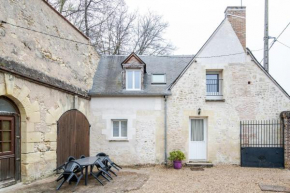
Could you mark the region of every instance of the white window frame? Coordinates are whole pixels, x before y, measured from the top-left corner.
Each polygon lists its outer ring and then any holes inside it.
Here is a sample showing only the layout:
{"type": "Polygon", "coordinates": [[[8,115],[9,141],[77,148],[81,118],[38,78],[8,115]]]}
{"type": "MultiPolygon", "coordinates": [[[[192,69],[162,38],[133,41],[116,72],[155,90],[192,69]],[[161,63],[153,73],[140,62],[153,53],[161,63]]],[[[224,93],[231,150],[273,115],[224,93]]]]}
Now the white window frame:
{"type": "Polygon", "coordinates": [[[141,90],[141,83],[142,85],[141,81],[141,77],[142,75],[141,70],[135,69],[130,69],[126,70],[126,71],[126,90],[136,90],[134,91],[139,90],[141,90]],[[140,81],[139,79],[140,84],[140,88],[136,89],[135,82],[135,72],[140,72],[140,81]],[[134,88],[130,89],[128,87],[128,75],[127,71],[128,73],[129,71],[133,72],[132,75],[133,75],[132,78],[133,79],[132,82],[132,87],[134,88]]]}
{"type": "Polygon", "coordinates": [[[164,73],[154,73],[156,74],[152,74],[151,78],[152,76],[151,80],[151,83],[154,84],[166,84],[166,74],[164,73]],[[164,77],[164,82],[154,82],[153,80],[153,76],[156,75],[163,75],[164,77]]]}
{"type": "Polygon", "coordinates": [[[112,139],[128,139],[128,120],[126,119],[112,119],[111,122],[111,126],[112,124],[111,129],[112,133],[111,135],[112,139]],[[127,122],[126,126],[127,124],[126,130],[127,128],[127,135],[126,137],[122,137],[121,132],[121,123],[122,121],[126,121],[127,122]],[[117,137],[116,138],[113,134],[114,126],[113,122],[116,121],[114,122],[118,121],[119,123],[119,136],[117,137]]]}

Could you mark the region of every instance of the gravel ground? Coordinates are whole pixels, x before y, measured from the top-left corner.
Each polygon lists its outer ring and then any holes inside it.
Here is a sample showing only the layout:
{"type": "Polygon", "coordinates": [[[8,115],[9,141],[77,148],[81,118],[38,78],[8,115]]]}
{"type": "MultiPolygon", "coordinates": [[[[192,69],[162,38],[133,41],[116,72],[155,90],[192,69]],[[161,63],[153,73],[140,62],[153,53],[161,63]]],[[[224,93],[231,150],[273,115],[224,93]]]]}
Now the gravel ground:
{"type": "MultiPolygon", "coordinates": [[[[171,167],[167,168],[163,166],[140,167],[125,168],[118,173],[118,177],[114,177],[114,180],[110,182],[105,182],[105,187],[98,184],[95,179],[90,176],[88,186],[84,186],[84,181],[81,181],[75,192],[119,192],[142,193],[159,192],[157,193],[168,192],[249,192],[262,192],[259,187],[259,183],[269,185],[278,185],[290,188],[290,171],[281,169],[248,168],[242,168],[238,166],[221,165],[197,171],[184,166],[181,170],[175,170],[171,167]]],[[[0,190],[0,192],[19,192],[23,193],[40,192],[46,193],[51,192],[55,192],[56,182],[55,183],[56,176],[54,176],[49,178],[26,185],[20,184],[15,186],[0,190]]],[[[65,183],[59,192],[72,192],[73,188],[73,184],[65,183]]]]}
{"type": "Polygon", "coordinates": [[[243,168],[239,166],[232,166],[224,165],[222,166],[216,166],[212,168],[205,168],[204,171],[193,171],[188,168],[184,168],[180,170],[168,169],[161,167],[148,168],[147,170],[150,174],[149,180],[139,189],[131,192],[137,193],[144,192],[148,193],[153,192],[159,192],[157,193],[166,192],[214,192],[262,192],[259,187],[259,183],[270,185],[277,185],[290,187],[290,171],[281,169],[255,168],[243,168]]]}

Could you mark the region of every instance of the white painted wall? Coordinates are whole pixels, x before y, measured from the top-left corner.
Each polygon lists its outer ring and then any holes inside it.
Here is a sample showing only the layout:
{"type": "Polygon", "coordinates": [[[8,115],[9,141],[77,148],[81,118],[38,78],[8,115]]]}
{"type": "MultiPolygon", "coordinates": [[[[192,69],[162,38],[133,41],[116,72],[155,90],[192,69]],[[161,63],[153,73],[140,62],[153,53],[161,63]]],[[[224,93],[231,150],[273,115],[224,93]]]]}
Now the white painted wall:
{"type": "Polygon", "coordinates": [[[91,115],[90,119],[91,125],[91,155],[95,155],[99,152],[104,152],[110,155],[116,162],[124,165],[156,163],[160,163],[163,161],[164,143],[164,101],[163,97],[104,97],[102,98],[96,97],[91,98],[91,115]],[[128,119],[128,139],[125,141],[119,141],[112,138],[112,119],[128,119]]]}
{"type": "Polygon", "coordinates": [[[244,50],[228,19],[225,19],[218,29],[216,31],[211,38],[204,46],[200,51],[197,56],[197,62],[205,64],[210,64],[214,65],[232,63],[245,63],[246,59],[246,55],[244,54],[237,54],[238,53],[242,53],[245,51],[244,50]],[[229,55],[230,54],[234,54],[236,55],[232,55],[224,57],[212,57],[213,56],[229,55]],[[213,58],[202,58],[204,57],[211,57],[213,58]]]}

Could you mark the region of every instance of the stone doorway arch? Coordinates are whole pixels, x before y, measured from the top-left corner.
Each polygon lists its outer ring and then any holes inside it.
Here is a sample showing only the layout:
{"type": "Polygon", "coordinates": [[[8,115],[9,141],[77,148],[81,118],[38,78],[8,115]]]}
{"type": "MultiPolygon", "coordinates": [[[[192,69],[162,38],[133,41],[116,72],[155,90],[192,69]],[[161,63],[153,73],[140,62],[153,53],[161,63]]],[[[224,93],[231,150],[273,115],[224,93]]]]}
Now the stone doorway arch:
{"type": "Polygon", "coordinates": [[[20,116],[20,112],[16,104],[9,98],[4,96],[0,96],[0,188],[8,186],[14,184],[21,179],[21,163],[20,159],[21,153],[21,141],[20,122],[21,124],[20,116]]]}

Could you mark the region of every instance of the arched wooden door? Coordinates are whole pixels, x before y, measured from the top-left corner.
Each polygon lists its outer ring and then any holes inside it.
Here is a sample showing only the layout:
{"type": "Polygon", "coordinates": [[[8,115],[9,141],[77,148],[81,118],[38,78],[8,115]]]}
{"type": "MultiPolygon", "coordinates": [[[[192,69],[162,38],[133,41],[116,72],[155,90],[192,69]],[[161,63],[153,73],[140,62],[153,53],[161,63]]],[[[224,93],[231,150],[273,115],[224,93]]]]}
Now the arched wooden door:
{"type": "Polygon", "coordinates": [[[65,162],[69,156],[73,156],[77,159],[82,155],[89,156],[89,149],[90,129],[90,125],[86,117],[79,111],[75,109],[66,112],[61,116],[57,123],[57,166],[59,166],[65,162]]]}

